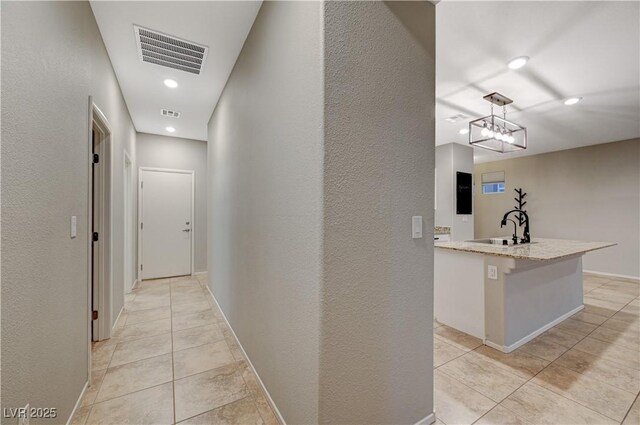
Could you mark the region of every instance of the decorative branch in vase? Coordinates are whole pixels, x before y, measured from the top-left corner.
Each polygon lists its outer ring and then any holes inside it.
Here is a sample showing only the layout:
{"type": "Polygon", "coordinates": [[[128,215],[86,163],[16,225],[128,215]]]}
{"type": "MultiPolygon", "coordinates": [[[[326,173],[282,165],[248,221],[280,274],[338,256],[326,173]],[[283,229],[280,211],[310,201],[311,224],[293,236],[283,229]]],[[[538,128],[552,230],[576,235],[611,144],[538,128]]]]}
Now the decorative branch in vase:
{"type": "MultiPolygon", "coordinates": [[[[527,213],[527,211],[523,209],[524,205],[528,202],[523,199],[526,197],[527,193],[523,192],[523,188],[517,188],[515,189],[514,189],[518,196],[514,199],[517,203],[518,204],[513,207],[516,209],[525,213],[527,213]]],[[[522,226],[525,220],[523,215],[519,213],[517,217],[519,222],[519,226],[522,226]]]]}

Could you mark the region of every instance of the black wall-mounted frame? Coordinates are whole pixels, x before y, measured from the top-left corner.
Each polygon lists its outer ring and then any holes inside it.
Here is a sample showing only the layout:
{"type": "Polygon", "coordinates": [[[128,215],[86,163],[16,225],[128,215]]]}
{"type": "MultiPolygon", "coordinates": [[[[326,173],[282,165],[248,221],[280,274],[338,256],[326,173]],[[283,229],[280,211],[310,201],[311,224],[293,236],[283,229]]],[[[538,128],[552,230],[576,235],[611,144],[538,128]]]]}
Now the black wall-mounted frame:
{"type": "Polygon", "coordinates": [[[472,179],[472,173],[456,172],[456,214],[463,215],[468,215],[472,214],[472,190],[473,186],[472,179]]]}

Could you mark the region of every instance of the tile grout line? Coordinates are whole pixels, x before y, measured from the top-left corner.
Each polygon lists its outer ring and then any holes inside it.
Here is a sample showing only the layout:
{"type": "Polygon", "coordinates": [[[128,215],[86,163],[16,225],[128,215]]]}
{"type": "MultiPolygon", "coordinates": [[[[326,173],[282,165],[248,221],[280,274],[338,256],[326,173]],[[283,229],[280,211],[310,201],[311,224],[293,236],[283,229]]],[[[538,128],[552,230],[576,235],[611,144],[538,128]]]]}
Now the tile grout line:
{"type": "MultiPolygon", "coordinates": [[[[234,367],[237,373],[239,373],[242,380],[249,394],[244,398],[250,397],[253,403],[255,408],[263,422],[265,421],[260,412],[257,408],[255,396],[253,393],[253,391],[249,392],[249,386],[243,374],[238,365],[242,361],[246,361],[243,356],[242,360],[239,361],[235,359],[232,352],[224,330],[220,330],[223,336],[223,340],[228,349],[231,354],[232,358],[234,358],[234,367]]],[[[211,309],[215,314],[216,306],[209,304],[211,309]]],[[[219,324],[219,323],[216,317],[216,323],[219,324]]],[[[204,295],[207,296],[207,294],[204,295]]]]}
{"type": "MultiPolygon", "coordinates": [[[[532,379],[535,375],[526,381],[502,399],[503,400],[497,402],[486,395],[475,389],[451,375],[442,370],[439,371],[444,374],[448,377],[454,380],[458,383],[479,394],[489,400],[493,403],[495,403],[493,407],[479,417],[471,423],[475,423],[487,414],[494,409],[515,392],[532,379]]],[[[482,344],[477,347],[443,364],[442,366],[454,360],[459,359],[472,352],[474,352],[485,344],[482,344]]],[[[513,375],[519,378],[523,378],[522,377],[509,372],[513,375]]],[[[547,367],[545,366],[538,374],[547,367]]],[[[440,365],[439,367],[433,369],[440,369],[440,365]]],[[[500,368],[504,370],[506,368],[500,368]]],[[[533,357],[540,358],[535,356],[533,357]]]]}
{"type": "Polygon", "coordinates": [[[116,368],[122,366],[129,365],[133,363],[140,362],[152,359],[155,359],[159,357],[165,356],[171,352],[167,352],[165,353],[159,354],[155,354],[148,357],[143,358],[112,366],[112,368],[116,368]]]}
{"type": "MultiPolygon", "coordinates": [[[[184,419],[182,420],[187,420],[218,409],[243,399],[251,397],[248,395],[239,399],[231,401],[215,407],[216,408],[203,412],[199,413],[190,417],[184,419]]],[[[192,377],[201,374],[205,373],[228,366],[229,364],[202,371],[189,375],[180,378],[178,379],[183,379],[192,377]]],[[[209,326],[213,324],[217,325],[219,328],[219,322],[216,320],[215,322],[189,328],[181,329],[180,331],[198,328],[198,327],[202,327],[209,326]]],[[[175,415],[175,370],[174,373],[174,378],[173,382],[174,386],[174,425],[178,419],[175,415]]],[[[215,341],[215,344],[224,340],[226,348],[231,352],[229,345],[224,336],[220,339],[215,341]]],[[[234,357],[233,365],[235,372],[238,373],[240,372],[237,366],[238,362],[234,357]]],[[[182,351],[207,345],[212,343],[207,343],[196,346],[183,349],[178,351],[182,351]]],[[[210,308],[207,310],[215,314],[214,306],[208,303],[210,308]]],[[[245,384],[245,387],[249,388],[241,373],[240,376],[245,384]]],[[[177,352],[173,350],[173,337],[172,339],[172,356],[177,352]]],[[[208,295],[202,290],[204,296],[206,297],[208,295]]],[[[262,417],[258,410],[258,413],[262,419],[262,417]]],[[[198,281],[199,287],[201,283],[198,281]]],[[[173,313],[172,315],[172,321],[173,319],[173,313]]],[[[173,330],[171,335],[173,336],[173,330]]],[[[187,314],[192,314],[190,313],[184,313],[187,314]]],[[[255,407],[255,400],[254,405],[255,407]]]]}
{"type": "MultiPolygon", "coordinates": [[[[251,393],[248,397],[250,396],[254,404],[254,407],[262,421],[266,424],[267,422],[264,417],[260,409],[258,409],[257,402],[257,397],[260,396],[266,397],[259,383],[256,390],[251,390],[251,393]],[[254,394],[257,392],[258,394],[254,394]]],[[[213,295],[207,284],[207,290],[204,294],[214,302],[210,303],[211,309],[219,316],[224,317],[223,313],[219,311],[219,307],[213,296],[213,295]]],[[[224,321],[224,318],[222,322],[216,322],[219,323],[223,323],[227,328],[228,333],[230,333],[230,337],[234,339],[236,345],[240,344],[235,335],[231,330],[229,324],[224,321]]],[[[241,352],[242,357],[241,361],[245,362],[245,366],[253,376],[253,372],[250,368],[247,360],[243,352],[241,352]]],[[[274,411],[273,413],[273,408],[269,402],[267,401],[268,408],[273,414],[277,422],[280,423],[278,416],[274,411]]],[[[249,386],[245,378],[243,373],[240,373],[240,377],[241,377],[246,387],[249,391],[249,386]]],[[[229,344],[223,330],[224,340],[230,350],[229,344]]],[[[235,360],[236,369],[239,371],[237,366],[240,361],[235,360]]]]}
{"type": "Polygon", "coordinates": [[[488,411],[485,413],[479,418],[472,422],[472,425],[475,424],[483,418],[485,417],[491,412],[499,406],[504,409],[508,411],[517,417],[525,422],[525,425],[536,425],[523,418],[515,412],[514,412],[501,404],[501,402],[499,402],[488,411]]]}
{"type": "Polygon", "coordinates": [[[120,398],[127,397],[144,391],[162,386],[167,384],[171,382],[169,381],[165,382],[164,382],[152,385],[148,387],[140,389],[127,393],[119,395],[115,397],[92,403],[90,406],[92,407],[96,405],[111,401],[116,400],[120,398]]]}
{"type": "MultiPolygon", "coordinates": [[[[245,397],[225,403],[212,409],[189,417],[182,420],[181,422],[189,420],[201,415],[203,415],[229,405],[236,402],[252,397],[248,395],[245,397]]],[[[200,372],[203,373],[205,372],[200,372]]]]}
{"type": "MultiPolygon", "coordinates": [[[[500,404],[527,383],[529,382],[542,388],[552,392],[557,395],[577,404],[586,408],[598,414],[606,417],[615,421],[615,419],[611,418],[607,415],[603,413],[597,411],[585,405],[562,394],[557,393],[557,392],[541,386],[531,381],[545,370],[555,363],[561,357],[566,353],[572,349],[582,341],[588,337],[592,333],[600,327],[600,325],[587,334],[565,351],[559,356],[547,365],[523,384],[502,400],[499,404],[500,404]]],[[[572,370],[572,372],[585,376],[587,376],[583,374],[572,370]]],[[[529,354],[540,359],[542,359],[541,357],[529,354]]],[[[591,378],[593,379],[601,382],[599,379],[591,378]]],[[[583,351],[577,348],[575,349],[582,352],[583,351]]],[[[619,311],[625,307],[622,307],[619,311]]],[[[563,367],[559,365],[555,366],[563,367]]]]}
{"type": "MultiPolygon", "coordinates": [[[[434,363],[434,370],[439,368],[449,363],[450,362],[460,358],[465,355],[472,351],[475,351],[479,346],[473,349],[468,350],[470,351],[465,351],[447,342],[440,338],[436,338],[435,333],[434,335],[434,339],[438,339],[441,342],[445,344],[458,350],[463,351],[463,353],[447,361],[436,367],[434,363]]],[[[483,345],[485,344],[480,344],[483,345]]]]}
{"type": "Polygon", "coordinates": [[[449,360],[437,366],[434,365],[434,370],[439,369],[443,366],[444,366],[453,361],[459,359],[470,352],[470,351],[468,352],[464,352],[464,353],[449,360]]]}
{"type": "Polygon", "coordinates": [[[495,401],[479,391],[473,388],[467,384],[463,382],[441,370],[439,370],[439,372],[444,374],[448,377],[454,380],[458,383],[481,395],[483,397],[491,401],[492,403],[499,404],[499,402],[495,402],[495,401]]]}
{"type": "MultiPolygon", "coordinates": [[[[142,339],[154,337],[162,335],[164,335],[170,332],[171,331],[167,331],[165,332],[161,332],[161,333],[146,335],[148,334],[143,334],[140,336],[131,337],[126,339],[115,342],[113,345],[117,345],[123,343],[134,341],[138,341],[142,339]]],[[[170,319],[168,318],[164,318],[162,319],[158,319],[145,322],[141,322],[129,325],[132,326],[136,326],[142,324],[148,324],[148,323],[160,321],[170,319]]],[[[119,337],[117,338],[121,338],[123,337],[119,337]]]]}
{"type": "MultiPolygon", "coordinates": [[[[455,380],[459,383],[469,388],[485,397],[495,403],[499,404],[511,395],[530,380],[537,375],[537,374],[528,379],[516,374],[502,367],[495,365],[500,369],[518,378],[527,379],[525,382],[500,401],[498,403],[486,395],[475,389],[451,375],[442,370],[441,372],[455,380]]],[[[438,369],[451,361],[459,359],[470,353],[475,352],[479,348],[486,345],[481,343],[479,346],[475,348],[470,350],[459,356],[446,362],[434,369],[438,369]]],[[[540,359],[539,357],[529,354],[533,357],[540,359]]],[[[539,373],[544,369],[549,366],[547,364],[539,373]]],[[[494,409],[492,407],[489,411],[494,409]]],[[[549,361],[545,359],[541,360],[549,361]]],[[[492,349],[494,348],[488,347],[492,349]]],[[[475,353],[479,355],[481,354],[475,353]]]]}
{"type": "MultiPolygon", "coordinates": [[[[566,353],[572,349],[578,344],[598,329],[602,325],[598,325],[597,327],[588,333],[570,347],[565,350],[562,354],[548,364],[517,388],[499,402],[497,402],[495,406],[500,405],[504,408],[515,414],[515,412],[513,412],[509,409],[503,406],[502,402],[511,396],[517,391],[525,385],[530,382],[535,385],[538,385],[533,382],[533,379],[544,371],[553,364],[561,357],[566,353]]],[[[567,397],[564,395],[548,389],[544,387],[540,387],[550,391],[557,395],[586,408],[598,414],[611,419],[616,420],[603,413],[597,411],[577,401],[567,397]]],[[[455,380],[459,383],[466,386],[472,390],[477,392],[492,401],[495,401],[471,387],[460,381],[454,377],[448,374],[444,371],[440,371],[449,377],[455,380]]],[[[475,423],[496,407],[494,406],[474,422],[475,423]]],[[[472,351],[476,351],[480,346],[456,358],[457,360],[472,351]]],[[[634,300],[632,300],[616,311],[618,312],[630,304],[634,300]]],[[[536,358],[546,361],[549,361],[533,354],[526,353],[536,358]]],[[[572,372],[578,373],[583,376],[586,376],[583,374],[572,370],[572,372]]],[[[578,336],[570,332],[566,332],[574,336],[578,336]]],[[[632,404],[629,409],[633,406],[633,402],[632,404]]],[[[578,349],[575,350],[583,351],[578,349]]],[[[456,360],[453,359],[449,361],[456,360]]],[[[556,366],[563,367],[558,365],[556,366]]],[[[438,369],[440,366],[439,367],[434,369],[438,369]]],[[[601,380],[596,379],[597,381],[601,380]]],[[[613,363],[617,364],[616,362],[613,363]]]]}
{"type": "MultiPolygon", "coordinates": [[[[534,374],[532,377],[527,377],[519,375],[512,371],[511,372],[511,367],[504,367],[504,364],[498,360],[492,359],[497,363],[495,366],[504,371],[507,372],[516,377],[528,380],[533,379],[534,374]]],[[[546,362],[550,362],[550,361],[526,352],[522,352],[518,354],[524,354],[524,355],[532,357],[537,360],[542,360],[546,362]]],[[[485,357],[482,354],[477,352],[477,350],[486,345],[482,344],[481,346],[477,347],[473,350],[477,355],[485,357]]],[[[541,370],[541,371],[550,365],[546,364],[541,370]]],[[[495,350],[494,348],[487,346],[486,347],[490,349],[495,350]]],[[[507,355],[511,353],[502,353],[507,355]]],[[[501,352],[497,350],[496,351],[501,352]]]]}
{"type": "Polygon", "coordinates": [[[621,422],[621,424],[624,423],[627,418],[631,412],[631,410],[636,402],[638,402],[640,395],[640,393],[638,393],[635,398],[631,405],[628,409],[623,418],[621,422]]]}
{"type": "MultiPolygon", "coordinates": [[[[85,424],[88,419],[95,405],[110,401],[146,390],[164,385],[170,381],[165,382],[140,389],[108,399],[97,402],[96,401],[102,385],[107,374],[110,368],[117,367],[133,363],[137,361],[141,361],[165,355],[170,353],[166,353],[132,361],[120,365],[112,366],[114,356],[119,346],[123,343],[138,341],[142,339],[161,336],[167,333],[161,333],[163,334],[151,335],[145,335],[138,338],[138,337],[115,342],[106,346],[113,345],[115,346],[110,356],[105,368],[96,370],[104,371],[104,375],[100,381],[96,395],[96,396],[92,402],[82,407],[88,407],[89,411],[85,420],[85,424]]],[[[141,323],[147,323],[160,320],[167,320],[165,319],[158,319],[154,320],[138,322],[141,323]]],[[[172,341],[172,336],[171,327],[169,333],[172,341]]],[[[172,370],[173,368],[173,358],[172,359],[172,370]]],[[[136,310],[140,312],[144,310],[136,310]]],[[[169,317],[171,323],[172,318],[169,317]]],[[[120,328],[124,328],[125,324],[120,328]]],[[[130,324],[132,326],[138,324],[130,324]]],[[[173,349],[171,353],[173,357],[173,349]]],[[[171,308],[171,302],[169,306],[171,308]]],[[[173,378],[171,382],[173,383],[173,378]]]]}
{"type": "MultiPolygon", "coordinates": [[[[636,351],[632,348],[627,347],[629,346],[623,345],[622,345],[616,341],[612,341],[606,340],[601,337],[599,338],[596,336],[591,336],[590,334],[590,337],[600,342],[611,344],[615,345],[617,347],[632,351],[636,351]]],[[[601,327],[599,326],[598,328],[594,330],[594,332],[601,327]]],[[[605,328],[602,329],[612,330],[610,329],[605,327],[605,328]]]]}
{"type": "MultiPolygon", "coordinates": [[[[110,356],[106,366],[104,369],[95,369],[98,370],[104,370],[104,374],[100,382],[97,386],[96,393],[91,403],[84,407],[89,407],[89,411],[87,415],[83,424],[86,424],[93,410],[94,405],[97,404],[96,401],[101,389],[103,383],[106,376],[112,359],[115,352],[117,348],[118,343],[115,343],[114,349],[110,356]]],[[[92,376],[88,376],[89,384],[91,383],[92,376]]],[[[94,370],[92,369],[91,373],[93,374],[94,370]]],[[[93,351],[93,345],[92,347],[92,353],[93,351]]],[[[127,318],[128,320],[128,315],[127,318]]],[[[126,319],[125,322],[126,324],[126,319]]]]}
{"type": "MultiPolygon", "coordinates": [[[[236,365],[239,361],[234,361],[234,362],[203,371],[177,379],[177,380],[181,380],[189,378],[216,370],[225,368],[233,364],[235,371],[239,372],[236,365]]],[[[197,414],[184,419],[180,422],[195,417],[230,404],[235,402],[252,396],[247,395],[239,399],[228,402],[215,407],[216,408],[203,412],[197,414]]],[[[242,376],[241,377],[246,387],[246,382],[242,376]]],[[[158,385],[163,385],[162,383],[158,385]]]]}
{"type": "Polygon", "coordinates": [[[175,383],[175,356],[173,342],[173,281],[170,281],[169,286],[169,296],[170,318],[171,346],[172,370],[172,383],[171,381],[172,389],[173,424],[177,422],[176,409],[175,383]]]}
{"type": "MultiPolygon", "coordinates": [[[[468,387],[477,392],[498,405],[507,398],[532,379],[534,377],[527,379],[510,371],[506,369],[496,365],[496,367],[500,369],[504,372],[517,378],[525,379],[524,383],[519,386],[506,396],[499,401],[496,401],[490,397],[473,388],[449,374],[444,371],[440,371],[460,383],[468,387]]],[[[458,358],[459,359],[470,353],[475,351],[478,347],[477,348],[466,353],[458,358]]],[[[539,373],[546,368],[548,365],[542,369],[539,373]]],[[[490,409],[492,411],[495,406],[490,409]]]]}
{"type": "MultiPolygon", "coordinates": [[[[513,412],[509,409],[501,405],[502,402],[509,397],[528,382],[531,382],[534,378],[545,370],[550,366],[554,364],[558,367],[564,367],[557,364],[557,360],[561,358],[564,354],[573,349],[582,341],[587,338],[590,337],[596,340],[609,345],[613,345],[614,343],[610,341],[604,341],[592,336],[593,332],[595,332],[600,328],[609,329],[602,326],[606,321],[610,320],[613,316],[607,318],[607,320],[599,325],[591,324],[596,327],[583,336],[577,335],[567,331],[567,333],[581,338],[577,342],[570,347],[563,347],[567,349],[563,353],[544,367],[537,373],[530,378],[508,395],[499,402],[495,402],[483,394],[473,388],[469,386],[443,371],[440,371],[447,376],[455,380],[461,384],[476,392],[477,392],[490,400],[496,404],[478,419],[478,420],[486,415],[490,412],[494,410],[496,406],[500,404],[503,408],[515,414],[515,412],[513,412]]],[[[172,368],[172,384],[173,392],[174,424],[176,420],[175,403],[175,368],[174,359],[173,330],[173,294],[174,292],[172,286],[170,286],[169,291],[170,303],[169,305],[171,314],[170,315],[170,331],[169,331],[171,339],[172,368]]],[[[114,345],[116,346],[110,356],[107,365],[105,369],[105,377],[108,370],[111,366],[113,362],[113,358],[120,344],[125,343],[131,341],[137,341],[146,338],[150,338],[150,336],[145,336],[135,339],[116,342],[114,345]]],[[[435,370],[454,360],[461,358],[467,354],[475,351],[483,345],[481,345],[468,351],[462,350],[455,346],[440,338],[438,338],[440,342],[464,352],[460,355],[455,357],[456,358],[451,359],[434,369],[435,370]]],[[[583,406],[589,410],[592,410],[601,415],[608,417],[608,416],[602,413],[596,411],[586,406],[581,403],[563,395],[559,394],[554,391],[550,390],[552,392],[579,405],[583,406]]],[[[623,306],[615,312],[619,312],[638,299],[638,297],[635,297],[623,306]]],[[[164,383],[128,393],[123,396],[146,390],[147,389],[155,387],[166,384],[164,383]]],[[[231,351],[230,348],[229,343],[223,334],[223,338],[228,349],[231,351]]],[[[200,327],[208,326],[209,324],[188,328],[183,330],[194,329],[200,327]]],[[[625,418],[627,417],[633,405],[633,402],[625,414],[625,418]]],[[[606,359],[616,365],[622,368],[623,366],[615,361],[613,361],[606,359]]],[[[90,414],[94,404],[99,404],[97,403],[90,403],[91,408],[87,417],[87,421],[90,414]]],[[[504,370],[515,376],[521,377],[516,375],[512,372],[508,371],[506,367],[504,368],[500,368],[504,370]]],[[[525,353],[528,355],[536,358],[541,359],[540,357],[533,354],[525,353]]],[[[235,360],[235,369],[238,370],[239,361],[235,360]]],[[[571,369],[567,368],[567,369],[579,374],[583,376],[587,376],[582,373],[575,371],[571,369]]],[[[209,306],[211,310],[215,310],[215,306],[210,303],[209,302],[209,306]]],[[[244,376],[241,375],[246,387],[248,388],[248,386],[244,376]]],[[[577,319],[573,319],[582,323],[592,324],[591,323],[581,321],[577,319]]],[[[233,402],[231,402],[220,406],[216,407],[216,409],[224,406],[233,402]]],[[[156,336],[165,335],[163,334],[156,335],[151,335],[151,337],[156,336]]],[[[598,381],[603,382],[599,379],[595,378],[591,378],[598,381]]],[[[258,409],[258,413],[262,419],[262,415],[258,409]]],[[[619,346],[622,348],[630,349],[623,346],[619,346]]],[[[583,352],[583,351],[576,348],[577,351],[583,352]]],[[[216,318],[216,324],[220,324],[219,323],[216,318]]],[[[566,332],[563,328],[559,330],[566,332]]],[[[126,321],[125,319],[125,325],[128,320],[128,316],[126,321]]],[[[104,400],[99,403],[101,403],[109,400],[104,400]]],[[[249,396],[238,399],[241,400],[249,396]]],[[[104,379],[104,375],[101,381],[101,383],[104,379]]],[[[546,358],[542,360],[548,361],[546,358]]],[[[132,363],[130,362],[124,363],[125,364],[132,363]]],[[[627,370],[629,368],[623,367],[627,370]]],[[[162,318],[157,320],[163,320],[162,318]]],[[[195,348],[194,346],[189,348],[195,348]]],[[[590,353],[586,354],[594,355],[590,353]]],[[[157,357],[156,355],[151,357],[157,357]]],[[[200,373],[208,372],[204,371],[200,373]]],[[[544,387],[540,387],[543,388],[548,389],[544,387]]],[[[205,292],[205,296],[207,295],[205,292]]],[[[538,384],[532,383],[536,385],[538,384]]],[[[437,419],[441,420],[440,418],[437,419]]],[[[637,401],[637,395],[636,398],[637,401]]]]}
{"type": "MultiPolygon", "coordinates": [[[[627,367],[618,362],[613,360],[605,359],[606,360],[613,363],[623,369],[633,369],[637,372],[640,373],[637,369],[627,367]]],[[[636,297],[630,301],[614,313],[614,315],[608,318],[607,321],[620,312],[635,300],[639,297],[636,297]]],[[[603,325],[599,325],[592,331],[583,338],[578,343],[590,336],[594,332],[603,325]]],[[[600,342],[605,343],[610,345],[615,344],[614,342],[601,340],[596,337],[591,337],[600,342]]],[[[626,349],[627,350],[633,351],[635,350],[616,344],[617,347],[626,349]]],[[[593,354],[584,351],[577,348],[575,349],[582,352],[593,356],[593,354]]],[[[609,329],[608,327],[604,329],[609,329]]],[[[571,347],[572,349],[575,345],[571,347]]],[[[605,321],[603,324],[607,322],[605,321]]]]}
{"type": "MultiPolygon", "coordinates": [[[[218,343],[224,340],[224,338],[220,339],[219,339],[212,342],[207,342],[197,345],[173,351],[175,353],[177,353],[195,348],[199,348],[202,347],[206,345],[211,345],[217,343],[218,343]]],[[[195,327],[193,328],[188,328],[187,330],[191,329],[195,329],[195,327]]],[[[209,325],[205,325],[202,327],[207,326],[211,326],[209,325]]],[[[205,332],[207,331],[203,331],[203,333],[205,332]]]]}
{"type": "MultiPolygon", "coordinates": [[[[96,397],[92,403],[90,403],[91,409],[93,409],[93,406],[101,403],[113,400],[143,391],[149,389],[154,388],[165,384],[169,382],[165,382],[140,389],[127,393],[119,395],[115,397],[102,400],[97,402],[97,398],[101,388],[102,383],[103,383],[110,368],[113,368],[121,366],[162,356],[166,355],[167,353],[152,356],[113,366],[111,366],[116,351],[119,345],[127,342],[138,341],[142,339],[161,336],[166,334],[162,334],[154,335],[141,337],[141,338],[122,341],[114,343],[115,347],[113,352],[110,357],[106,368],[97,370],[104,370],[105,372],[100,382],[100,389],[96,393],[96,397]]],[[[164,319],[157,319],[160,320],[166,320],[164,319]]]]}

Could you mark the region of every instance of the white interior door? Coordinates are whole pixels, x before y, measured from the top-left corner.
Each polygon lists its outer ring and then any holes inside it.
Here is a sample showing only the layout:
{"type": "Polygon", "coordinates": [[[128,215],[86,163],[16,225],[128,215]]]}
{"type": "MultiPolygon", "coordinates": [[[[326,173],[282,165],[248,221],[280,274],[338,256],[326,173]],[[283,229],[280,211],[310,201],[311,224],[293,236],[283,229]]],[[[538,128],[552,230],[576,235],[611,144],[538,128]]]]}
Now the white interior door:
{"type": "Polygon", "coordinates": [[[148,279],[187,275],[191,274],[192,261],[193,197],[193,171],[184,172],[141,169],[141,273],[142,279],[148,279]]]}

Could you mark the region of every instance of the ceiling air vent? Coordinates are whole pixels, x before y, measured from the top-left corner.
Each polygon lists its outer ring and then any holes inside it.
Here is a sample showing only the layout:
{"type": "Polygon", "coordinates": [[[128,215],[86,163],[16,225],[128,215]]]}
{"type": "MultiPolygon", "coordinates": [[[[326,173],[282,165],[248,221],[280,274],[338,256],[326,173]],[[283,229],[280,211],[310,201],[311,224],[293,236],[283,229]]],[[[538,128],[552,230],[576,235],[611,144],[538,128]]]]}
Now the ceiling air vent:
{"type": "Polygon", "coordinates": [[[444,119],[451,123],[455,123],[464,120],[468,118],[466,115],[462,114],[458,114],[450,117],[444,119]]]}
{"type": "Polygon", "coordinates": [[[163,116],[175,118],[180,118],[181,114],[180,112],[166,109],[161,109],[161,115],[163,116]]]}
{"type": "Polygon", "coordinates": [[[141,61],[199,75],[203,68],[207,56],[208,48],[205,46],[183,40],[178,38],[140,27],[134,25],[134,29],[139,57],[141,61]]]}

